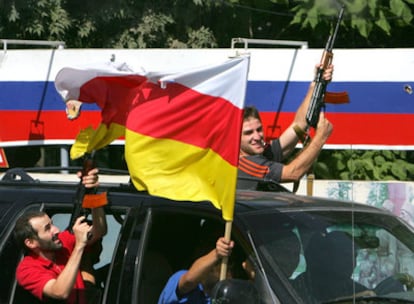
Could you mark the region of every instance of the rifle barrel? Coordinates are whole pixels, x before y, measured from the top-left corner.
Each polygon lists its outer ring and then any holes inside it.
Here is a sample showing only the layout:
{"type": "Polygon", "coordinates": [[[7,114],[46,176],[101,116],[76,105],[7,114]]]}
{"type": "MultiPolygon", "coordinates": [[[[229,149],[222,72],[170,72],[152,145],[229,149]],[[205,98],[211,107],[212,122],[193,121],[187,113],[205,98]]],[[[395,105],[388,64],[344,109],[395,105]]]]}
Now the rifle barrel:
{"type": "Polygon", "coordinates": [[[334,32],[333,31],[331,42],[332,40],[332,43],[329,50],[332,50],[334,41],[336,40],[337,32],[338,34],[340,24],[343,18],[344,10],[345,6],[343,5],[339,13],[337,21],[334,32]]]}
{"type": "Polygon", "coordinates": [[[78,217],[82,215],[86,210],[83,209],[82,205],[85,194],[93,193],[96,189],[88,189],[83,185],[82,181],[82,177],[88,174],[89,171],[95,167],[94,157],[95,151],[90,154],[88,153],[84,155],[83,166],[82,171],[82,175],[78,184],[76,193],[74,199],[73,204],[73,208],[69,223],[69,230],[72,231],[72,227],[78,217]]]}

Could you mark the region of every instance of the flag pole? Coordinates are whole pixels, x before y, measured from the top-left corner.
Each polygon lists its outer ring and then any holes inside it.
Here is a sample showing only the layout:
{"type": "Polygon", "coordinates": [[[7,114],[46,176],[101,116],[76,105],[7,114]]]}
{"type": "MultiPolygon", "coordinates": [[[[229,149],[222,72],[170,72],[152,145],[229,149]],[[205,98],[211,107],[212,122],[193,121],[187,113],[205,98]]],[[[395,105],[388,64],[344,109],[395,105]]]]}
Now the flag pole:
{"type": "MultiPolygon", "coordinates": [[[[220,281],[226,279],[227,272],[228,260],[229,257],[223,257],[221,264],[220,279],[220,281]]],[[[232,221],[226,221],[225,228],[225,234],[224,236],[227,241],[230,241],[231,239],[232,221]]]]}
{"type": "Polygon", "coordinates": [[[307,195],[309,196],[313,196],[313,187],[315,175],[313,173],[309,173],[307,176],[307,195]]]}

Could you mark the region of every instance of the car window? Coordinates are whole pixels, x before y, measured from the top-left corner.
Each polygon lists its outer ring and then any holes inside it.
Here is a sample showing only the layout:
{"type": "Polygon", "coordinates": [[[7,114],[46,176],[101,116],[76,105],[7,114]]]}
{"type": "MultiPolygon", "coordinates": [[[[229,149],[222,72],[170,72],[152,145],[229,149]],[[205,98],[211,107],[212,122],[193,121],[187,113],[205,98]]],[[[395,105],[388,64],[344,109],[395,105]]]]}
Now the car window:
{"type": "Polygon", "coordinates": [[[8,303],[10,298],[12,298],[16,290],[15,271],[18,263],[23,256],[23,250],[16,243],[13,237],[13,232],[14,224],[16,220],[19,215],[27,210],[33,209],[40,210],[44,206],[41,204],[31,204],[23,210],[19,210],[13,214],[9,213],[10,217],[8,219],[9,225],[3,231],[1,242],[2,245],[0,249],[0,269],[2,270],[2,274],[0,277],[0,303],[8,303]]]}
{"type": "MultiPolygon", "coordinates": [[[[357,251],[356,264],[353,274],[355,280],[370,289],[374,289],[384,280],[398,273],[404,274],[408,274],[414,277],[414,265],[413,261],[414,257],[413,252],[402,242],[394,235],[386,230],[378,227],[373,227],[371,233],[371,237],[365,236],[367,238],[357,251]]],[[[357,240],[363,238],[364,236],[357,236],[357,240]]]]}
{"type": "MultiPolygon", "coordinates": [[[[23,256],[23,252],[14,241],[12,231],[17,217],[26,210],[31,209],[44,210],[51,218],[56,226],[63,230],[67,228],[70,218],[70,214],[73,209],[69,206],[62,206],[43,204],[32,204],[24,210],[21,210],[10,219],[13,224],[8,227],[4,232],[7,236],[2,239],[2,247],[0,253],[0,266],[2,270],[2,274],[0,277],[0,283],[2,287],[0,290],[0,303],[19,303],[23,295],[23,291],[17,284],[15,278],[15,272],[18,262],[23,256]]],[[[97,280],[97,285],[101,290],[95,294],[103,294],[110,264],[111,264],[123,223],[124,215],[128,209],[108,209],[107,216],[108,232],[102,241],[102,249],[100,252],[99,258],[93,266],[94,267],[97,280]]],[[[30,296],[29,294],[25,294],[24,297],[30,296]]],[[[30,301],[34,300],[31,297],[30,301]]]]}
{"type": "Polygon", "coordinates": [[[0,286],[2,287],[0,290],[0,303],[7,303],[11,293],[14,292],[15,272],[16,267],[19,261],[22,256],[22,253],[20,249],[14,241],[12,234],[10,234],[7,239],[1,251],[0,256],[0,268],[2,269],[2,273],[0,277],[0,286]]]}
{"type": "Polygon", "coordinates": [[[7,213],[7,211],[13,203],[9,200],[0,200],[0,222],[7,213]]]}
{"type": "MultiPolygon", "coordinates": [[[[156,303],[162,290],[167,282],[170,276],[177,271],[188,269],[195,260],[197,258],[215,248],[217,238],[224,235],[225,225],[221,217],[209,216],[187,212],[179,213],[177,209],[173,212],[154,211],[153,214],[143,257],[138,295],[138,303],[156,303]]],[[[232,234],[232,239],[235,241],[236,245],[229,260],[229,267],[233,273],[233,276],[246,279],[247,277],[242,268],[242,260],[246,258],[244,251],[240,245],[242,243],[237,235],[232,234]]]]}
{"type": "MultiPolygon", "coordinates": [[[[124,224],[125,217],[129,208],[106,208],[105,210],[108,228],[107,233],[103,238],[101,242],[95,244],[88,251],[84,253],[84,257],[91,257],[92,268],[87,272],[93,275],[96,282],[87,298],[99,298],[101,302],[107,293],[109,288],[115,289],[115,292],[119,292],[117,288],[123,269],[121,265],[124,257],[122,253],[126,249],[121,245],[122,249],[117,248],[121,234],[121,230],[124,224]],[[117,250],[121,252],[115,261],[115,254],[117,250]],[[113,272],[113,267],[118,268],[113,272]]],[[[58,208],[54,206],[48,208],[46,205],[45,209],[51,217],[55,225],[62,230],[67,229],[70,220],[72,209],[66,209],[58,208]]],[[[91,214],[86,218],[91,221],[91,214]]]]}
{"type": "Polygon", "coordinates": [[[263,261],[270,283],[276,294],[280,293],[281,280],[289,283],[305,303],[313,303],[328,302],[341,297],[349,297],[367,292],[371,292],[381,296],[391,296],[403,299],[412,296],[414,277],[414,241],[412,237],[412,232],[395,217],[391,215],[381,215],[374,213],[361,213],[318,211],[304,212],[256,214],[246,217],[251,229],[260,256],[263,261]]]}
{"type": "Polygon", "coordinates": [[[11,217],[10,212],[13,212],[13,202],[9,200],[0,200],[0,238],[3,238],[3,235],[8,233],[11,217]]]}
{"type": "MultiPolygon", "coordinates": [[[[118,222],[118,220],[111,214],[106,214],[106,218],[108,227],[108,230],[102,241],[102,251],[100,255],[99,261],[94,266],[97,268],[103,267],[111,262],[115,247],[118,238],[122,223],[118,222]]],[[[70,220],[70,213],[55,213],[52,217],[53,223],[57,226],[62,230],[66,229],[70,220]]]]}
{"type": "Polygon", "coordinates": [[[136,272],[136,268],[137,262],[140,258],[139,248],[141,243],[143,225],[145,218],[145,214],[139,212],[139,208],[125,209],[126,212],[119,216],[119,214],[113,214],[119,223],[122,222],[122,224],[112,260],[108,270],[108,274],[102,303],[131,303],[131,293],[133,289],[134,279],[136,272]]]}

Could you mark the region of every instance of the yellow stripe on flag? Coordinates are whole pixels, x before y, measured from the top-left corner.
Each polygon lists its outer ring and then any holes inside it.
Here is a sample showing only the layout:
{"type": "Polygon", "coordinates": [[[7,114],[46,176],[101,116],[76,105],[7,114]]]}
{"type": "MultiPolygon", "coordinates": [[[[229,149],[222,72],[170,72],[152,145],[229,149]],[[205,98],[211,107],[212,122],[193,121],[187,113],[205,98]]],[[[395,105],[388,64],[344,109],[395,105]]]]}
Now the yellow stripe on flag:
{"type": "Polygon", "coordinates": [[[158,196],[180,201],[192,201],[197,202],[209,199],[214,206],[222,210],[222,217],[226,220],[233,220],[237,168],[231,165],[210,149],[204,149],[178,141],[169,139],[159,139],[139,134],[127,129],[125,137],[125,155],[132,182],[139,191],[147,191],[152,195],[158,196]]]}
{"type": "Polygon", "coordinates": [[[125,132],[125,126],[114,123],[110,123],[109,128],[104,124],[100,124],[98,128],[95,130],[91,127],[86,128],[80,131],[74,143],[71,148],[70,153],[71,159],[76,159],[82,157],[86,153],[90,153],[94,150],[98,150],[106,146],[119,137],[124,136],[125,132]]]}

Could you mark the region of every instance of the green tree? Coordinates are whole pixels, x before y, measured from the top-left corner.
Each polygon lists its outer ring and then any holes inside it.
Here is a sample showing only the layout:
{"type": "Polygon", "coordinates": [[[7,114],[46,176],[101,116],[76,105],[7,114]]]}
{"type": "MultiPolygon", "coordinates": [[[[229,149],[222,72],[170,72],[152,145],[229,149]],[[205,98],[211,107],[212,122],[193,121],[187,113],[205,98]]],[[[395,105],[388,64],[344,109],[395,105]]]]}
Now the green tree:
{"type": "Polygon", "coordinates": [[[408,151],[372,150],[323,150],[314,166],[315,173],[318,178],[327,179],[354,180],[372,180],[376,181],[387,180],[408,181],[414,179],[414,151],[408,151]]]}
{"type": "MultiPolygon", "coordinates": [[[[0,36],[7,38],[55,40],[64,40],[69,47],[191,47],[228,47],[232,37],[240,37],[270,39],[307,40],[312,47],[323,47],[333,20],[338,14],[339,2],[334,0],[303,0],[299,1],[277,0],[170,0],[114,0],[89,1],[73,0],[0,0],[0,36]]],[[[341,31],[336,44],[339,47],[404,47],[412,45],[410,37],[414,31],[412,24],[414,0],[345,0],[346,11],[341,31]]]]}
{"type": "Polygon", "coordinates": [[[7,0],[0,0],[1,7],[0,16],[0,36],[13,39],[64,40],[69,47],[75,48],[98,47],[149,48],[158,47],[162,48],[177,47],[218,47],[214,34],[207,25],[209,9],[206,15],[204,8],[192,2],[182,0],[170,1],[146,1],[138,0],[126,1],[120,0],[116,1],[44,0],[27,0],[27,2],[7,0]]]}
{"type": "MultiPolygon", "coordinates": [[[[344,1],[346,14],[344,20],[344,24],[347,30],[346,35],[349,38],[356,38],[356,40],[347,40],[350,41],[355,41],[361,46],[362,42],[366,46],[372,46],[383,47],[387,46],[382,40],[388,40],[388,46],[393,46],[390,40],[395,33],[397,37],[402,38],[399,33],[404,29],[405,31],[409,30],[412,34],[413,28],[412,24],[414,0],[391,0],[387,1],[369,0],[361,1],[357,0],[344,1]]],[[[298,1],[292,10],[295,12],[295,16],[291,23],[300,25],[303,28],[310,28],[314,30],[321,30],[321,27],[328,21],[330,16],[334,16],[338,12],[339,1],[317,0],[305,0],[303,1],[298,1]]],[[[405,44],[406,39],[401,39],[401,43],[405,44]]],[[[350,47],[355,47],[355,45],[350,45],[350,47]]]]}
{"type": "Polygon", "coordinates": [[[23,39],[61,40],[70,27],[71,21],[67,11],[62,6],[62,0],[35,0],[37,1],[28,0],[25,6],[22,1],[18,2],[10,1],[10,3],[2,3],[2,9],[0,13],[0,34],[6,34],[6,38],[23,39]]]}

